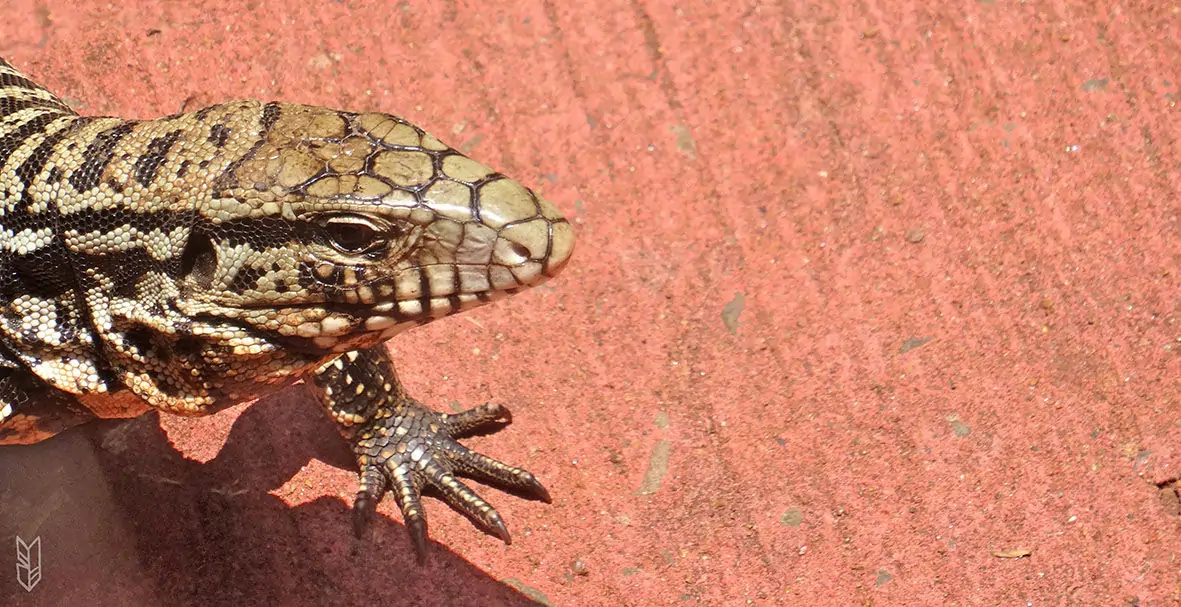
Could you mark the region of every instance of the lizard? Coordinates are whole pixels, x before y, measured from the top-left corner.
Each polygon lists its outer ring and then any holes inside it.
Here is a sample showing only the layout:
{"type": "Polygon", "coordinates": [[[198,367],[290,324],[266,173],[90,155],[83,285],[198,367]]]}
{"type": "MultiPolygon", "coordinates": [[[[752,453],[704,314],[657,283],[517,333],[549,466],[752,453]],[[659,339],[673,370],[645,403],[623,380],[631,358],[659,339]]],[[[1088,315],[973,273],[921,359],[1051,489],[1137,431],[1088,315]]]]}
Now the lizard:
{"type": "Polygon", "coordinates": [[[0,57],[0,445],[32,444],[94,419],[135,417],[153,409],[183,416],[207,415],[302,382],[314,395],[355,455],[360,477],[352,513],[352,530],[360,538],[385,494],[393,494],[420,565],[426,560],[427,519],[420,495],[428,485],[480,530],[509,544],[512,539],[499,513],[461,480],[462,476],[550,504],[550,494],[532,473],[466,448],[457,439],[512,421],[508,408],[490,403],[455,414],[436,412],[407,394],[384,343],[402,331],[494,301],[544,282],[564,268],[574,249],[574,231],[554,206],[520,183],[463,155],[399,116],[376,112],[350,112],[300,104],[238,100],[150,120],[83,116],[0,57]]]}

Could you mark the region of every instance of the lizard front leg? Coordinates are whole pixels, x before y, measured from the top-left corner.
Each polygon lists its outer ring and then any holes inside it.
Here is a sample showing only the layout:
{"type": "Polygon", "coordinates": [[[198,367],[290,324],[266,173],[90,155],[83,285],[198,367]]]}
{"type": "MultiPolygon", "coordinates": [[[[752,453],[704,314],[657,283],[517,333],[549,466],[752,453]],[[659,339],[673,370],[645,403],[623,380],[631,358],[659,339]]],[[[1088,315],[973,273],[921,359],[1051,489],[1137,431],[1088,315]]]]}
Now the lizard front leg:
{"type": "Polygon", "coordinates": [[[512,421],[508,409],[490,403],[456,414],[436,413],[408,395],[398,379],[384,343],[367,349],[350,352],[322,366],[311,376],[310,386],[353,449],[360,468],[360,487],[354,503],[354,532],[360,537],[386,491],[391,491],[399,506],[420,564],[426,561],[427,518],[421,502],[421,490],[428,485],[438,490],[444,502],[467,517],[483,531],[511,544],[510,535],[496,510],[457,478],[457,474],[550,503],[549,493],[531,473],[467,449],[455,439],[512,421]]]}

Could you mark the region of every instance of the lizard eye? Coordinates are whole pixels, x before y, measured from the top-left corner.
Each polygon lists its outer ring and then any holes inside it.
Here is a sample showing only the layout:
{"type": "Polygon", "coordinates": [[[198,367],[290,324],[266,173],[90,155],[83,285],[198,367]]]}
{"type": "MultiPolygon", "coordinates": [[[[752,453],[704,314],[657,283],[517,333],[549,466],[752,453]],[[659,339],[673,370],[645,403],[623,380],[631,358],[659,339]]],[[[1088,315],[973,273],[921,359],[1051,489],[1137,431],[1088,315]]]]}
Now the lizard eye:
{"type": "Polygon", "coordinates": [[[329,218],[323,226],[325,236],[331,245],[342,252],[350,254],[372,254],[382,250],[387,246],[387,241],[382,232],[366,219],[360,217],[346,216],[329,218]]]}

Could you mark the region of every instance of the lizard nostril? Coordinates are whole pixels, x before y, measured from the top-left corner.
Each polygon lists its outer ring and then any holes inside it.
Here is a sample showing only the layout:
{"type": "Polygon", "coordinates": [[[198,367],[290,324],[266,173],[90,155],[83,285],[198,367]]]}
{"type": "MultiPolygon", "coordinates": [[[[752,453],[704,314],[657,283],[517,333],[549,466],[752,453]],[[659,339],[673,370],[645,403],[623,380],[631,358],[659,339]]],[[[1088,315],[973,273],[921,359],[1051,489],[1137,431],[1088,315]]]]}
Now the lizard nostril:
{"type": "Polygon", "coordinates": [[[531,257],[531,252],[527,247],[519,243],[513,242],[510,246],[511,252],[521,259],[517,263],[522,263],[529,260],[531,257]]]}

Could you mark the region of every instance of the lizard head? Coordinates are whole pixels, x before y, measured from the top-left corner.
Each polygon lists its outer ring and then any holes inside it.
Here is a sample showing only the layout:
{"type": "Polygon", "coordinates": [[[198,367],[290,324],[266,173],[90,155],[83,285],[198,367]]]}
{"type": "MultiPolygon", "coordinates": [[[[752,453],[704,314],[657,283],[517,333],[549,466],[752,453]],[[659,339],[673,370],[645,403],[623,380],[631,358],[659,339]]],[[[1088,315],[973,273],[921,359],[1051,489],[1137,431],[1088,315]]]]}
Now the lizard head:
{"type": "Polygon", "coordinates": [[[544,281],[561,270],[572,253],[574,238],[570,225],[552,205],[518,183],[470,159],[399,118],[384,114],[353,114],[306,106],[268,103],[262,122],[262,135],[252,151],[214,186],[214,195],[199,211],[206,221],[192,233],[181,259],[186,314],[247,323],[288,347],[315,353],[343,352],[378,343],[407,328],[484,304],[544,281]]]}
{"type": "Polygon", "coordinates": [[[9,287],[17,286],[5,337],[23,340],[19,352],[40,377],[63,390],[77,394],[110,392],[124,387],[154,406],[182,414],[202,414],[217,405],[267,393],[343,352],[376,345],[402,330],[497,299],[543,281],[560,271],[572,253],[574,238],[570,225],[554,207],[521,185],[468,158],[396,116],[244,100],[147,121],[94,118],[75,120],[46,138],[20,168],[22,181],[36,177],[19,198],[29,203],[9,227],[22,228],[8,252],[9,287]]]}

